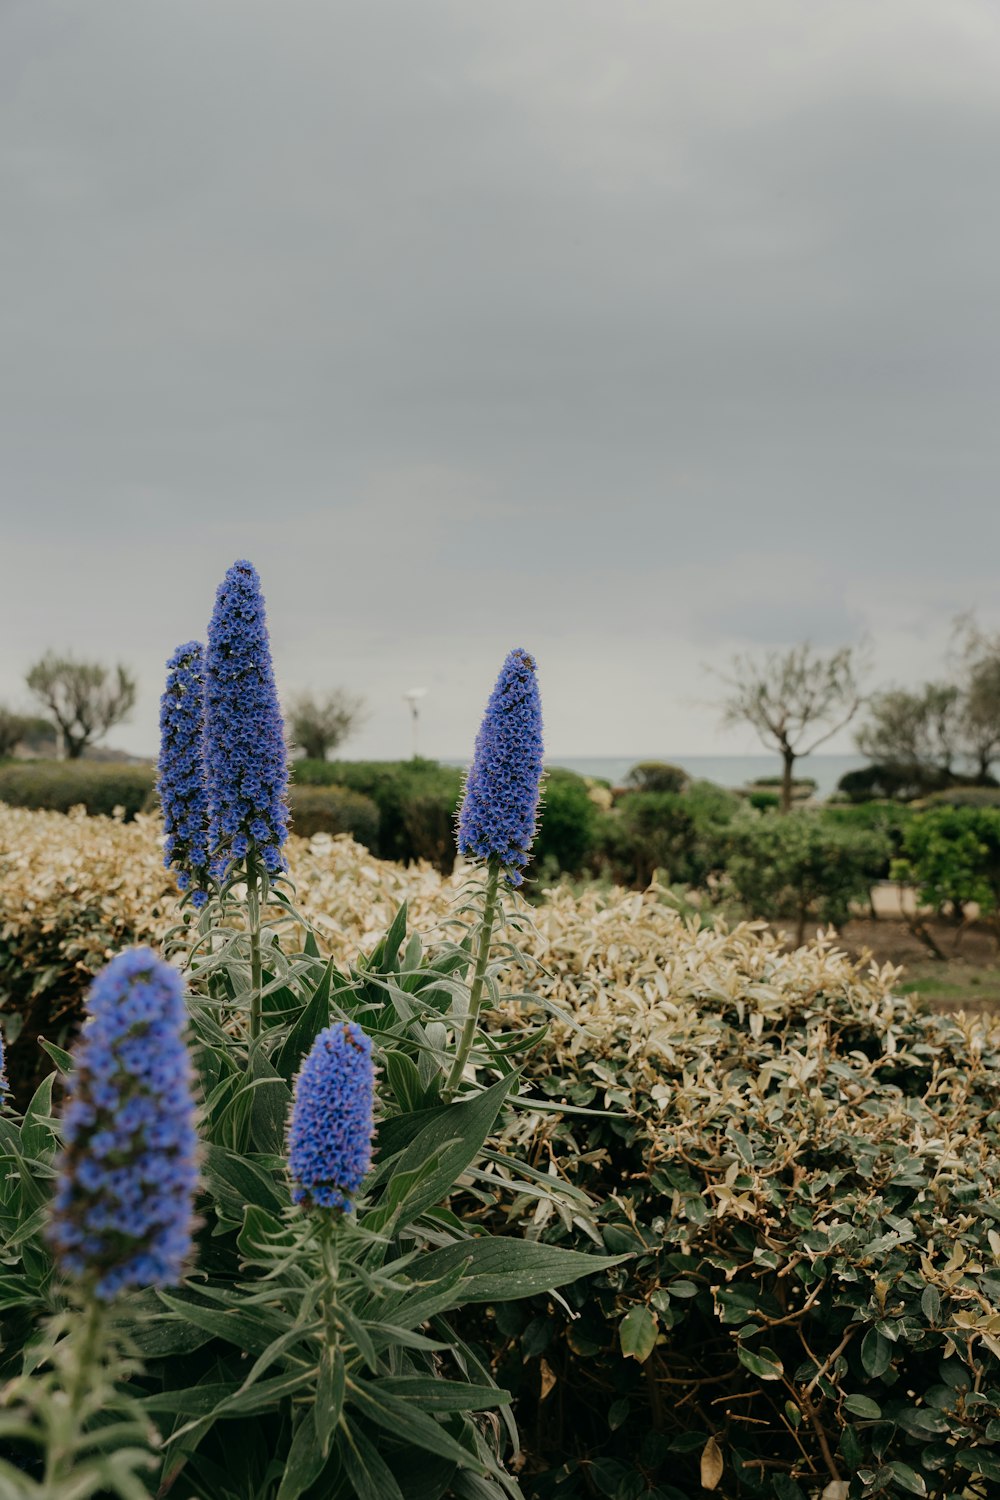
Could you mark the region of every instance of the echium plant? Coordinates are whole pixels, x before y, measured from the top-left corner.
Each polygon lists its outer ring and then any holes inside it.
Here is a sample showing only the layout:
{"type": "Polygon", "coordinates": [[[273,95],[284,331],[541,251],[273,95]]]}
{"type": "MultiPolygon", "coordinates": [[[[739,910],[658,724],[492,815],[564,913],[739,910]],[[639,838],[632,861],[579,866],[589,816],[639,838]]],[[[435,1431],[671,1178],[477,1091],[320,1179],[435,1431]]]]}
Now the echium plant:
{"type": "MultiPolygon", "coordinates": [[[[139,1372],[113,1303],[130,1290],[170,1286],[179,1281],[192,1250],[193,1201],[198,1179],[197,1146],[190,1070],[184,1036],[186,1017],[181,975],[146,948],[121,953],[95,980],[87,1000],[87,1019],[73,1053],[62,1122],[63,1138],[46,1236],[65,1280],[68,1307],[50,1323],[48,1338],[32,1352],[30,1369],[46,1371],[12,1383],[5,1404],[23,1403],[0,1417],[0,1433],[42,1450],[42,1495],[48,1500],[113,1493],[129,1500],[147,1493],[135,1470],[156,1464],[148,1449],[155,1434],[143,1412],[120,1386],[139,1372]]],[[[37,1493],[23,1471],[0,1461],[0,1493],[13,1497],[37,1493]]]]}
{"type": "Polygon", "coordinates": [[[370,1039],[355,1022],[343,1022],[319,1032],[296,1080],[288,1141],[293,1202],[333,1213],[350,1212],[355,1197],[370,1167],[373,1126],[373,1070],[370,1039]]]}
{"type": "Polygon", "coordinates": [[[176,869],[179,889],[189,893],[194,908],[201,909],[209,898],[209,806],[203,754],[204,724],[204,651],[200,642],[192,641],[178,647],[168,660],[166,686],[160,701],[160,752],[158,766],[158,788],[164,824],[164,865],[176,869]]]}
{"type": "Polygon", "coordinates": [[[287,795],[288,773],[284,728],[277,695],[260,580],[251,562],[238,561],[228,570],[218,590],[208,633],[205,678],[204,756],[209,798],[209,837],[213,874],[224,883],[245,877],[251,958],[250,1036],[259,1035],[261,1012],[260,920],[262,903],[266,903],[270,877],[285,869],[283,849],[288,829],[287,795]]]}
{"type": "Polygon", "coordinates": [[[458,848],[463,855],[485,862],[486,874],[481,915],[475,937],[475,964],[468,1004],[444,1094],[452,1098],[462,1079],[476,1033],[485,986],[494,929],[500,914],[500,882],[502,877],[513,887],[521,886],[536,828],[543,764],[542,715],[534,658],[521,648],[509,652],[489,700],[477,737],[458,822],[458,848]]]}

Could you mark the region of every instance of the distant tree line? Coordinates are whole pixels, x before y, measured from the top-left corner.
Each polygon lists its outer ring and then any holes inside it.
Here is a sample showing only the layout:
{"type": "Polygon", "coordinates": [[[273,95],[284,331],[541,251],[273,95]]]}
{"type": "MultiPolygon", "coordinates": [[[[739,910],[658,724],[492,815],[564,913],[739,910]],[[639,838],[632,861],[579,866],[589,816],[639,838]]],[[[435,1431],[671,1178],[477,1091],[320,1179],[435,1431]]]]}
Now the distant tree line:
{"type": "Polygon", "coordinates": [[[825,656],[806,644],[760,657],[737,656],[725,681],[730,691],[722,703],[725,724],[750,723],[767,747],[776,751],[782,760],[781,810],[787,812],[792,806],[795,764],[863,713],[855,744],[873,764],[843,777],[839,787],[850,799],[889,798],[908,800],[959,785],[996,786],[991,767],[1000,756],[1000,636],[982,631],[971,614],[956,619],[949,658],[950,678],[926,682],[912,689],[894,687],[866,694],[862,689],[867,648],[847,646],[825,656]]]}
{"type": "MultiPolygon", "coordinates": [[[[25,677],[26,687],[43,711],[43,716],[21,713],[0,704],[0,759],[9,758],[20,749],[77,760],[88,752],[115,726],[128,720],[137,700],[137,678],[121,662],[112,669],[96,661],[87,661],[49,651],[29,668],[25,677]]],[[[364,699],[339,688],[322,697],[306,691],[291,700],[288,717],[290,744],[310,759],[323,760],[357,730],[364,718],[364,699]]]]}

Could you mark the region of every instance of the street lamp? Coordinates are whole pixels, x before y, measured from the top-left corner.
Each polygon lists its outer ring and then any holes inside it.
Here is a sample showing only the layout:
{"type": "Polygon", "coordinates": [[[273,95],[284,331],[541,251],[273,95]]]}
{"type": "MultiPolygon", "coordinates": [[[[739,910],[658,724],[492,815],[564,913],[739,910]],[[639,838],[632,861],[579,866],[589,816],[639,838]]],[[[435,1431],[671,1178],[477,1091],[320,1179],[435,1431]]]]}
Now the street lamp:
{"type": "Polygon", "coordinates": [[[412,754],[414,759],[418,757],[418,741],[419,707],[420,702],[426,695],[427,689],[420,687],[413,687],[402,694],[404,701],[409,704],[412,722],[413,744],[412,754]]]}

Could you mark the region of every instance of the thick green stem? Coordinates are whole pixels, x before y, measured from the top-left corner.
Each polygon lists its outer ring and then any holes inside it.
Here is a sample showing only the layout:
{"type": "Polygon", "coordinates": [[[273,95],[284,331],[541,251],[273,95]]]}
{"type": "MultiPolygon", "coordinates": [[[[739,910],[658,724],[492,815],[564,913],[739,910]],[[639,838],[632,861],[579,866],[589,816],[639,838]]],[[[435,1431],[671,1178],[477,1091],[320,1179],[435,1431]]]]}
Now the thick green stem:
{"type": "Polygon", "coordinates": [[[251,966],[251,989],[249,1013],[250,1039],[255,1039],[261,1031],[262,989],[262,974],[260,928],[261,907],[259,870],[255,854],[250,852],[247,857],[247,900],[251,966]]]}
{"type": "Polygon", "coordinates": [[[468,1009],[453,1064],[443,1091],[443,1096],[449,1103],[461,1081],[476,1034],[494,928],[499,906],[500,863],[494,859],[489,862],[482,920],[479,929],[476,962],[468,1009]]]}
{"type": "Polygon", "coordinates": [[[71,1477],[84,1424],[84,1407],[86,1398],[95,1385],[100,1384],[99,1372],[104,1330],[103,1309],[96,1298],[90,1297],[81,1328],[72,1330],[67,1336],[72,1341],[71,1356],[67,1366],[66,1404],[58,1432],[52,1434],[47,1453],[43,1494],[56,1494],[60,1482],[71,1477]]]}

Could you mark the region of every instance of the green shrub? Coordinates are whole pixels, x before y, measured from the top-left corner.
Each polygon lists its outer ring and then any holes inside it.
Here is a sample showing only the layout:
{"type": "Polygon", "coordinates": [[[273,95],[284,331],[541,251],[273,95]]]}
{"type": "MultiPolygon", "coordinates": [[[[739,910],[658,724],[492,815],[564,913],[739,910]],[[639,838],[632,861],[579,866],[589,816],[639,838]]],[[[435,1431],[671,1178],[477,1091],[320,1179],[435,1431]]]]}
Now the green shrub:
{"type": "Polygon", "coordinates": [[[538,831],[534,846],[529,878],[551,878],[561,873],[580,874],[597,848],[600,813],[584,778],[572,771],[561,768],[550,768],[543,782],[538,831]]]}
{"type": "Polygon", "coordinates": [[[292,832],[307,838],[319,833],[337,834],[348,833],[358,842],[373,850],[377,845],[379,819],[378,808],[370,798],[344,787],[293,786],[289,796],[292,832]]]}
{"type": "Polygon", "coordinates": [[[874,879],[889,879],[892,860],[901,854],[906,830],[917,815],[911,805],[898,802],[871,802],[825,805],[819,814],[827,826],[874,832],[888,839],[886,858],[874,873],[874,879]]]}
{"type": "Polygon", "coordinates": [[[120,806],[127,822],[155,803],[155,768],[148,764],[135,765],[77,759],[73,761],[16,761],[0,765],[0,801],[12,806],[66,812],[75,806],[83,806],[89,814],[110,816],[120,806]]]}
{"type": "Polygon", "coordinates": [[[912,817],[903,838],[902,855],[893,868],[895,878],[916,884],[918,902],[941,912],[949,908],[958,916],[974,901],[984,916],[994,915],[1000,906],[1000,809],[969,807],[935,807],[912,817]]]}
{"type": "Polygon", "coordinates": [[[296,761],[293,766],[294,780],[300,785],[340,785],[371,798],[380,814],[376,852],[382,857],[404,863],[425,858],[446,874],[452,869],[455,857],[454,832],[455,818],[462,793],[464,777],[462,770],[425,759],[398,762],[296,761]]]}
{"type": "Polygon", "coordinates": [[[984,808],[1000,808],[1000,789],[995,785],[976,784],[960,784],[953,787],[932,793],[920,800],[920,808],[931,808],[939,806],[984,808]]]}
{"type": "Polygon", "coordinates": [[[757,811],[771,811],[779,808],[781,800],[779,795],[763,790],[752,790],[747,797],[748,804],[757,811]]]}
{"type": "Polygon", "coordinates": [[[624,785],[629,788],[644,792],[655,793],[682,793],[688,786],[690,779],[687,773],[681,768],[671,764],[655,761],[645,761],[635,764],[626,775],[624,785]]]}
{"type": "Polygon", "coordinates": [[[670,884],[701,886],[720,865],[724,846],[716,822],[698,816],[698,805],[682,794],[665,792],[634,792],[621,799],[616,808],[603,819],[601,858],[606,872],[617,883],[645,888],[659,871],[659,878],[670,884]]]}
{"type": "Polygon", "coordinates": [[[871,884],[892,854],[888,833],[832,824],[820,814],[801,811],[783,815],[747,813],[730,825],[726,871],[733,890],[751,916],[773,918],[794,917],[797,943],[802,944],[807,919],[840,925],[847,920],[853,902],[868,901],[871,884]]]}
{"type": "Polygon", "coordinates": [[[939,768],[885,764],[874,764],[846,773],[838,783],[838,790],[847,796],[851,802],[891,799],[909,801],[939,789],[947,788],[956,778],[939,768]]]}
{"type": "MultiPolygon", "coordinates": [[[[631,936],[649,916],[607,910],[597,920],[615,961],[595,960],[573,1015],[581,1030],[557,1026],[552,1045],[533,1056],[524,1090],[583,1113],[520,1112],[504,1148],[603,1201],[603,1245],[635,1255],[624,1267],[566,1291],[569,1314],[552,1298],[496,1304],[482,1331],[493,1349],[497,1378],[516,1392],[519,1424],[532,1436],[534,1476],[521,1476],[531,1500],[581,1500],[592,1495],[683,1500],[701,1493],[706,1470],[720,1496],[788,1500],[873,1496],[981,1500],[1000,1494],[1000,1274],[1000,1037],[970,1020],[925,1013],[890,991],[893,975],[855,967],[828,946],[785,952],[749,929],[695,933],[664,913],[658,963],[631,936]]],[[[583,1249],[588,1235],[568,1215],[539,1218],[525,1198],[520,1219],[551,1243],[583,1249]]],[[[579,924],[581,945],[594,930],[594,918],[579,924]]]]}
{"type": "MultiPolygon", "coordinates": [[[[815,778],[807,777],[797,777],[792,780],[793,795],[799,795],[803,796],[814,793],[818,787],[818,783],[815,778]]],[[[781,789],[784,779],[780,774],[754,778],[749,784],[752,788],[776,788],[781,789]]]]}

